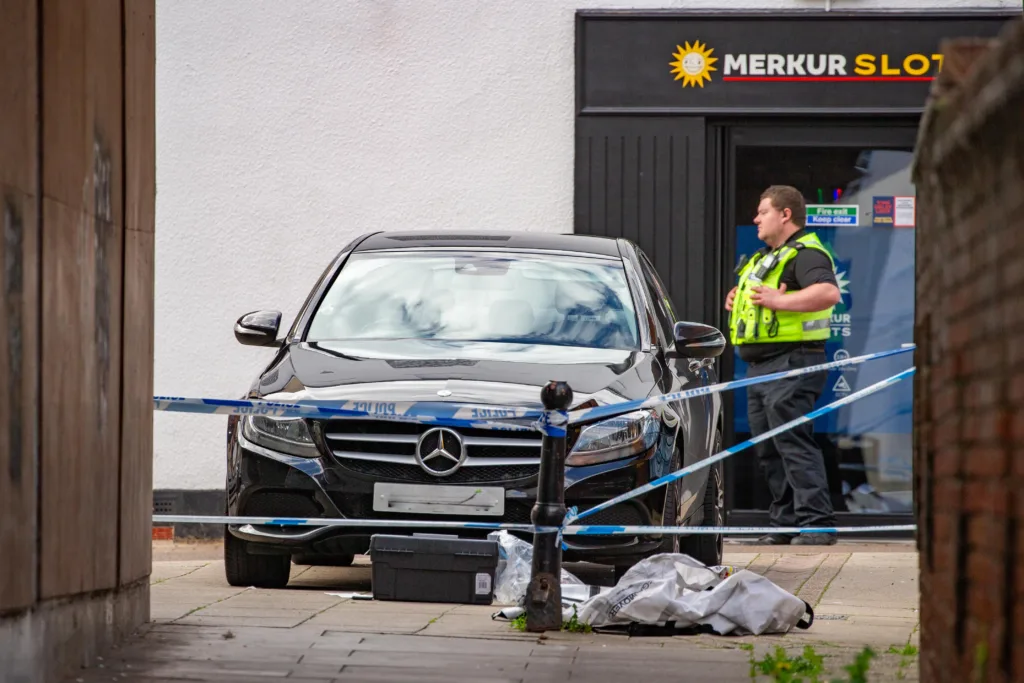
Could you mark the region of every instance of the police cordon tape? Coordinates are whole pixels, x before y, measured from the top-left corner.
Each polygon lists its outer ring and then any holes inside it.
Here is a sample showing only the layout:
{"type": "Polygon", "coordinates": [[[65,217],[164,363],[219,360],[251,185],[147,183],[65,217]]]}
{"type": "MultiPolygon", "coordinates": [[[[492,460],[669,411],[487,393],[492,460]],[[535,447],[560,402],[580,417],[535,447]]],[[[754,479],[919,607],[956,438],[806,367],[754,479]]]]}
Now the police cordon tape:
{"type": "Polygon", "coordinates": [[[701,469],[706,468],[728,457],[802,424],[812,421],[841,407],[894,385],[915,373],[916,369],[912,367],[810,412],[726,449],[694,464],[663,476],[633,490],[577,514],[570,512],[565,523],[576,521],[617,504],[648,492],[672,482],[701,469]]]}
{"type": "Polygon", "coordinates": [[[572,424],[621,414],[680,400],[742,388],[758,384],[805,375],[858,364],[914,351],[917,346],[913,344],[904,344],[901,348],[833,361],[812,366],[730,381],[669,394],[568,412],[568,423],[572,424]]]}
{"type": "Polygon", "coordinates": [[[573,526],[569,525],[560,530],[563,536],[622,535],[708,535],[715,534],[734,535],[776,533],[784,534],[835,533],[865,533],[911,531],[916,531],[916,525],[863,526],[845,527],[712,527],[619,526],[597,525],[573,526]]]}
{"type": "Polygon", "coordinates": [[[255,526],[326,527],[428,529],[438,528],[495,531],[502,530],[529,533],[561,533],[568,536],[607,535],[671,535],[724,534],[728,535],[763,534],[768,532],[792,534],[805,533],[858,533],[916,531],[916,525],[862,526],[840,527],[693,527],[589,525],[554,527],[504,523],[423,521],[415,520],[387,520],[332,518],[295,518],[238,516],[152,515],[153,523],[224,524],[236,526],[251,525],[255,526]]]}
{"type": "MultiPolygon", "coordinates": [[[[598,525],[580,526],[573,527],[571,523],[680,479],[701,469],[707,468],[724,459],[804,423],[810,422],[843,406],[889,387],[914,374],[917,369],[912,367],[779,426],[726,449],[694,464],[663,476],[633,490],[579,513],[575,507],[568,510],[561,529],[554,532],[546,530],[534,533],[557,533],[563,551],[569,548],[561,539],[565,535],[633,535],[682,534],[691,535],[698,532],[681,530],[674,532],[667,529],[687,529],[685,527],[621,526],[598,525]],[[578,530],[571,534],[568,529],[578,530]]],[[[809,529],[801,529],[797,532],[784,531],[778,528],[751,528],[750,533],[815,533],[809,529]]],[[[854,527],[850,528],[823,528],[816,531],[824,533],[840,533],[855,529],[857,533],[868,533],[869,527],[854,527]]],[[[872,527],[872,531],[894,531],[907,529],[894,527],[872,527]]],[[[717,533],[738,533],[733,531],[727,532],[722,531],[717,533]]]]}
{"type": "Polygon", "coordinates": [[[465,522],[394,519],[307,518],[236,516],[166,515],[153,515],[153,521],[161,523],[179,523],[212,524],[305,527],[336,527],[425,529],[440,528],[519,531],[533,533],[539,531],[556,533],[560,527],[540,527],[530,524],[522,524],[478,522],[465,522]]]}
{"type": "Polygon", "coordinates": [[[913,351],[916,347],[912,344],[905,344],[899,349],[872,353],[802,368],[724,382],[674,393],[573,411],[552,411],[522,408],[473,405],[451,402],[407,402],[304,400],[296,401],[245,399],[227,399],[154,396],[155,411],[216,415],[328,418],[357,418],[368,417],[380,420],[461,428],[475,428],[514,431],[539,431],[548,436],[561,437],[566,435],[566,425],[625,414],[637,410],[779,380],[853,365],[913,351]],[[533,424],[518,423],[529,419],[533,424]]]}
{"type": "MultiPolygon", "coordinates": [[[[172,515],[153,515],[153,523],[204,523],[242,525],[386,528],[449,528],[520,531],[530,533],[555,533],[560,536],[585,535],[672,535],[769,533],[859,533],[916,530],[916,525],[899,525],[864,527],[781,528],[775,527],[682,527],[593,525],[573,526],[573,522],[682,478],[803,423],[809,422],[852,402],[887,388],[914,374],[917,369],[912,367],[709,457],[695,464],[665,475],[651,482],[580,513],[574,508],[570,508],[561,527],[479,522],[453,522],[410,520],[388,520],[172,515]]],[[[617,415],[666,402],[722,391],[822,370],[827,367],[837,367],[912,351],[915,345],[905,345],[899,350],[882,352],[810,367],[724,383],[628,403],[633,405],[613,404],[617,415]]],[[[229,412],[234,409],[245,409],[262,402],[154,397],[155,403],[162,401],[171,411],[211,414],[252,414],[229,412]]],[[[473,427],[482,423],[452,416],[467,408],[446,406],[449,413],[440,423],[437,415],[412,415],[420,412],[419,403],[406,403],[407,410],[401,414],[388,413],[389,418],[451,426],[464,426],[456,423],[469,422],[473,427]]],[[[357,417],[377,416],[362,409],[346,409],[284,403],[283,409],[327,411],[329,416],[354,412],[357,417]]],[[[595,408],[575,413],[587,413],[592,420],[595,408]]],[[[503,415],[505,409],[489,409],[503,415]]],[[[565,436],[563,426],[560,433],[550,436],[565,436]]],[[[522,410],[517,418],[531,411],[522,410]]]]}
{"type": "Polygon", "coordinates": [[[332,401],[303,401],[293,402],[250,399],[227,399],[154,396],[154,410],[159,411],[214,415],[282,417],[333,418],[357,418],[370,417],[377,420],[452,427],[518,431],[545,431],[544,427],[553,428],[549,436],[565,436],[565,412],[508,407],[480,406],[441,402],[428,402],[332,401]],[[506,420],[535,420],[533,425],[510,423],[506,420]]]}

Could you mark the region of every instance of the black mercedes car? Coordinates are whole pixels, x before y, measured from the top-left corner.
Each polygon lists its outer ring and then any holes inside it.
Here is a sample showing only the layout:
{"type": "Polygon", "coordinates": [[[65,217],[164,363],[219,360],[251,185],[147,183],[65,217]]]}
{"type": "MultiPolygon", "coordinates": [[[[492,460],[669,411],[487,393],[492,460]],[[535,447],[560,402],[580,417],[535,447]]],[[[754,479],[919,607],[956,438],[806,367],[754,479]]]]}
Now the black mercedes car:
{"type": "MultiPolygon", "coordinates": [[[[570,234],[422,232],[377,232],[359,237],[338,253],[316,283],[288,332],[281,335],[279,311],[256,311],[240,317],[233,330],[240,343],[278,349],[249,390],[247,398],[288,401],[439,401],[541,409],[541,387],[551,380],[568,381],[573,393],[572,410],[675,392],[716,382],[714,361],[727,343],[719,330],[699,323],[678,321],[665,286],[646,255],[629,240],[570,234]]],[[[529,524],[537,486],[541,433],[448,428],[375,419],[230,417],[227,434],[227,515],[395,520],[386,533],[413,533],[401,521],[431,519],[529,524]]],[[[722,449],[721,397],[712,394],[569,427],[564,501],[582,511],[722,449]]],[[[224,550],[227,581],[236,586],[284,587],[289,581],[291,563],[344,565],[368,549],[370,536],[381,529],[227,525],[224,550]]],[[[723,478],[720,464],[583,519],[580,524],[695,526],[723,524],[723,478]]],[[[615,566],[617,575],[643,558],[660,552],[684,552],[709,565],[721,563],[722,537],[709,535],[617,536],[566,536],[565,562],[584,561],[615,566]]],[[[485,536],[487,531],[457,531],[461,536],[485,536]]]]}

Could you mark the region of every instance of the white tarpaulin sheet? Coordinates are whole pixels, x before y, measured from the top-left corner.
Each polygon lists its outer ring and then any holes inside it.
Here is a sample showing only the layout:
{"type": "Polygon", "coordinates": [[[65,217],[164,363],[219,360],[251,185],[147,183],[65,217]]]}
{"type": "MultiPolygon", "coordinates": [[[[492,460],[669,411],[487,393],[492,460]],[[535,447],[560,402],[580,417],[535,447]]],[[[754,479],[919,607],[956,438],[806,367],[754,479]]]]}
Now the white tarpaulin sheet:
{"type": "Polygon", "coordinates": [[[761,576],[745,569],[724,577],[720,567],[709,568],[684,554],[661,554],[643,560],[629,570],[612,589],[589,598],[578,609],[578,620],[597,628],[637,624],[662,626],[672,624],[678,630],[700,625],[710,627],[715,633],[740,635],[774,633],[785,633],[797,626],[807,629],[811,620],[804,620],[805,615],[814,616],[809,604],[761,576]]]}
{"type": "MultiPolygon", "coordinates": [[[[732,573],[729,567],[707,567],[685,554],[659,554],[643,560],[631,568],[613,588],[588,586],[562,569],[563,616],[567,621],[576,612],[577,620],[594,628],[630,628],[639,625],[684,630],[699,628],[723,635],[758,635],[768,633],[786,633],[795,627],[808,628],[813,620],[813,611],[807,603],[758,574],[745,570],[732,573]]],[[[500,544],[501,556],[495,584],[496,602],[517,605],[500,610],[493,616],[512,620],[523,613],[523,602],[529,579],[533,546],[503,531],[489,535],[500,544]]]]}

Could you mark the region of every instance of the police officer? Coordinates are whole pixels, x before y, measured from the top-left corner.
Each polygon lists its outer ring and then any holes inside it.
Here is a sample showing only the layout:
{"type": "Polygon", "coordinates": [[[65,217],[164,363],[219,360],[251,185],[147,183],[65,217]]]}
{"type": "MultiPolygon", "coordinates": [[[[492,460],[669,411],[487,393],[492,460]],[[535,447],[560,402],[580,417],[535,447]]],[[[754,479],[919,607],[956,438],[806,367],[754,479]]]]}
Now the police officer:
{"type": "MultiPolygon", "coordinates": [[[[792,186],[771,186],[762,193],[754,222],[758,229],[758,238],[767,244],[737,268],[739,282],[729,293],[724,307],[730,312],[730,338],[740,358],[748,364],[751,377],[824,363],[832,310],[841,299],[831,255],[813,233],[805,231],[806,206],[802,194],[792,186]]],[[[758,459],[773,499],[769,512],[772,527],[835,527],[835,521],[822,452],[815,442],[811,423],[806,423],[772,437],[757,447],[758,459]]],[[[748,418],[752,435],[758,435],[811,411],[824,389],[827,375],[824,371],[748,387],[748,418]]],[[[781,534],[772,532],[756,541],[765,544],[831,545],[837,541],[834,533],[781,534]]]]}

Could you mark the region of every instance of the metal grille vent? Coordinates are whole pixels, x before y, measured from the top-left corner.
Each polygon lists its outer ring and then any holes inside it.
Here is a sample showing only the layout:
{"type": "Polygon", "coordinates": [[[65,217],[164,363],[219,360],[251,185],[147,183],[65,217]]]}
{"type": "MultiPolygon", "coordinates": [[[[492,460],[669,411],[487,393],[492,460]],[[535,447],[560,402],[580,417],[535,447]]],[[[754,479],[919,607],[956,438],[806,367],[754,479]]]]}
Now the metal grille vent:
{"type": "MultiPolygon", "coordinates": [[[[381,476],[396,480],[419,481],[423,474],[415,456],[418,440],[432,426],[358,419],[340,419],[322,422],[322,431],[326,444],[342,466],[369,476],[381,476]]],[[[456,431],[467,453],[461,469],[487,471],[454,473],[449,481],[459,478],[467,482],[508,481],[536,475],[540,459],[541,439],[539,433],[465,428],[456,431]]]]}

